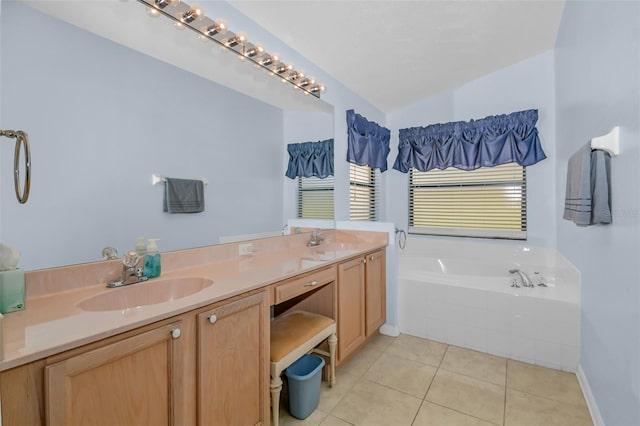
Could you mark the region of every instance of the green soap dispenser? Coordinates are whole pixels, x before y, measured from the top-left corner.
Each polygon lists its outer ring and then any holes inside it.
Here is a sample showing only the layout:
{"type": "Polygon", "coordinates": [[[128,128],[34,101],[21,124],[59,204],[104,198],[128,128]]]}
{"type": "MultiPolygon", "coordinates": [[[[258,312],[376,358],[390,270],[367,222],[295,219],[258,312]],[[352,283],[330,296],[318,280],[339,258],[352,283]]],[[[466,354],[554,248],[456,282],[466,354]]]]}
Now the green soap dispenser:
{"type": "Polygon", "coordinates": [[[154,278],[160,276],[161,272],[161,257],[157,247],[156,243],[159,239],[149,239],[146,248],[146,253],[144,257],[144,275],[148,278],[154,278]]]}
{"type": "Polygon", "coordinates": [[[144,237],[137,237],[136,240],[135,251],[138,256],[144,256],[146,253],[146,246],[144,241],[144,237]]]}

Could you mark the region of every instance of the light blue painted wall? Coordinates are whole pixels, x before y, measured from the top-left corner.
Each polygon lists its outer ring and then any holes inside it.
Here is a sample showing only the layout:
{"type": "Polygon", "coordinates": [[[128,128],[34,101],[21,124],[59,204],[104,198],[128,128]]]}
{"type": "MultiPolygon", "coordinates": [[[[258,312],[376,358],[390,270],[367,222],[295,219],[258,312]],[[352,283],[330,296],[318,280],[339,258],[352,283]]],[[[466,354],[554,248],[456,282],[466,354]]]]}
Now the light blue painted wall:
{"type": "Polygon", "coordinates": [[[638,277],[638,262],[640,258],[640,2],[579,2],[571,1],[566,4],[555,51],[557,119],[557,226],[559,250],[578,267],[582,276],[581,365],[605,423],[609,426],[640,425],[640,281],[638,277]],[[612,224],[605,226],[579,227],[560,218],[565,190],[566,166],[569,157],[592,137],[607,133],[614,126],[621,126],[620,142],[621,154],[611,160],[612,224]]]}
{"type": "MultiPolygon", "coordinates": [[[[555,221],[555,165],[554,161],[556,146],[555,130],[554,65],[554,52],[549,51],[451,90],[388,114],[388,126],[392,131],[392,151],[390,157],[393,162],[397,155],[398,129],[452,121],[465,121],[482,118],[489,115],[504,114],[516,111],[535,108],[539,111],[538,128],[543,148],[547,155],[547,159],[533,166],[527,168],[527,197],[528,239],[527,244],[537,246],[554,247],[556,242],[555,221]]],[[[397,222],[406,230],[408,225],[408,176],[393,170],[389,174],[387,211],[389,221],[397,222]]],[[[521,242],[497,241],[496,244],[519,244],[521,242]]]]}
{"type": "Polygon", "coordinates": [[[133,248],[136,235],[160,238],[159,246],[162,251],[217,243],[219,236],[279,230],[282,226],[283,204],[282,169],[283,111],[42,14],[16,2],[2,2],[1,46],[2,126],[26,130],[31,138],[33,170],[31,198],[26,205],[18,205],[13,194],[11,175],[12,147],[6,142],[1,145],[1,241],[23,252],[21,266],[26,269],[96,260],[103,246],[113,245],[122,253],[133,248]],[[205,213],[190,215],[169,215],[162,212],[163,186],[151,186],[152,172],[172,177],[208,179],[205,213]]]}
{"type": "MultiPolygon", "coordinates": [[[[215,10],[214,16],[223,16],[228,22],[230,28],[237,28],[246,31],[252,40],[260,41],[265,43],[269,51],[280,53],[281,57],[288,62],[294,62],[297,68],[305,69],[308,75],[312,75],[327,86],[327,90],[322,96],[322,100],[334,108],[333,120],[335,161],[334,211],[336,220],[349,220],[349,165],[346,160],[347,142],[346,110],[351,109],[385,127],[386,116],[383,112],[346,87],[346,86],[260,26],[226,2],[206,0],[202,2],[207,11],[215,10]]],[[[308,128],[308,120],[285,119],[285,134],[312,140],[316,130],[308,128]],[[304,137],[307,133],[311,137],[304,137]]],[[[286,217],[295,205],[297,193],[291,182],[284,182],[284,209],[286,217]]],[[[384,186],[387,178],[386,173],[381,177],[384,186]]],[[[286,3],[282,3],[283,13],[286,13],[286,3]]],[[[291,139],[286,139],[284,145],[285,149],[291,139]]],[[[383,220],[387,220],[383,213],[383,220]]]]}

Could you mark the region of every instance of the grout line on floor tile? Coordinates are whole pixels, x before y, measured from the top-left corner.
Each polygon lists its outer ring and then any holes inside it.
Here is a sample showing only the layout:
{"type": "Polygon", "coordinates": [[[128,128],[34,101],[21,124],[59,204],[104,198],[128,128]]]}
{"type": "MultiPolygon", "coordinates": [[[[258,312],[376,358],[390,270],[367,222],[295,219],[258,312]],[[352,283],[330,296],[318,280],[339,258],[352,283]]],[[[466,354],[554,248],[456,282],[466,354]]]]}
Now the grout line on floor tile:
{"type": "MultiPolygon", "coordinates": [[[[505,389],[509,390],[540,398],[553,402],[558,403],[565,404],[573,406],[578,406],[580,404],[552,398],[542,395],[525,391],[519,389],[509,388],[505,389]]],[[[584,407],[588,410],[588,406],[586,405],[586,401],[581,391],[579,392],[582,397],[582,402],[584,403],[584,407]]],[[[506,391],[505,393],[505,401],[506,399],[506,391]]],[[[506,409],[506,404],[505,407],[506,409]]]]}
{"type": "MultiPolygon", "coordinates": [[[[476,416],[444,405],[431,401],[424,399],[426,400],[422,402],[427,402],[429,403],[455,412],[481,421],[493,424],[493,425],[502,426],[495,423],[489,420],[482,418],[476,416]]],[[[504,426],[504,422],[503,420],[503,424],[504,426]]]]}
{"type": "MultiPolygon", "coordinates": [[[[419,407],[411,423],[411,426],[413,426],[423,406],[425,401],[424,398],[421,402],[419,407]]],[[[426,397],[426,394],[425,395],[426,397]]]]}
{"type": "Polygon", "coordinates": [[[362,380],[372,384],[378,385],[384,387],[393,391],[398,392],[416,399],[420,400],[421,398],[412,394],[406,392],[395,388],[391,387],[390,386],[366,379],[363,376],[361,380],[362,380]]]}
{"type": "MultiPolygon", "coordinates": [[[[495,386],[502,386],[499,384],[483,379],[476,376],[469,375],[458,371],[450,370],[448,369],[443,367],[439,367],[438,370],[441,369],[444,371],[454,374],[462,376],[476,380],[481,381],[485,383],[491,384],[495,386]]],[[[506,372],[505,374],[505,385],[501,385],[506,389],[506,372]]]]}

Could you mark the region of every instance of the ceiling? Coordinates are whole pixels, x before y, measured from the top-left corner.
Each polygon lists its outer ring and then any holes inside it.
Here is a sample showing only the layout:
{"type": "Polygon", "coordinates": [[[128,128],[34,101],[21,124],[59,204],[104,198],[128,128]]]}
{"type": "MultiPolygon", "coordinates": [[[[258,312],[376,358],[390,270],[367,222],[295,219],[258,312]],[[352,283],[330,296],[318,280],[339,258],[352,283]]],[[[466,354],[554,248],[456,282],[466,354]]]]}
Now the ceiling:
{"type": "MultiPolygon", "coordinates": [[[[232,0],[228,3],[324,71],[384,112],[390,112],[473,80],[553,48],[564,5],[564,0],[423,0],[417,1],[395,0],[232,0]]],[[[238,61],[231,61],[223,51],[199,42],[188,32],[175,31],[165,20],[148,19],[143,7],[137,1],[67,0],[21,0],[26,4],[60,19],[283,109],[332,111],[332,106],[312,96],[302,96],[274,79],[262,78],[253,69],[238,61]]],[[[195,0],[183,0],[190,5],[195,0]]]]}
{"type": "Polygon", "coordinates": [[[366,1],[270,0],[232,0],[232,5],[350,89],[383,111],[388,112],[463,84],[553,48],[561,18],[564,2],[560,0],[521,1],[517,0],[487,1],[483,0],[461,1],[438,1],[370,0],[366,1]]]}

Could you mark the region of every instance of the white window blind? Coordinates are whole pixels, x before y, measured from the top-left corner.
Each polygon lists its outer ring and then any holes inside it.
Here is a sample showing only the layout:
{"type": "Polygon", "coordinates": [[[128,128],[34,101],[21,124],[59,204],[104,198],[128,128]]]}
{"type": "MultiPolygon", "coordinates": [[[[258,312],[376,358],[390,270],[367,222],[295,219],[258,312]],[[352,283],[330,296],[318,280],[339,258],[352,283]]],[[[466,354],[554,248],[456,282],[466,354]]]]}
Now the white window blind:
{"type": "Polygon", "coordinates": [[[426,172],[421,172],[414,169],[410,170],[410,203],[409,232],[423,234],[495,238],[526,239],[526,169],[515,162],[494,167],[489,167],[468,171],[451,168],[443,170],[436,169],[426,172]]]}
{"type": "Polygon", "coordinates": [[[356,164],[350,163],[350,220],[361,220],[374,221],[379,220],[380,200],[380,171],[366,166],[360,166],[356,164]]]}
{"type": "Polygon", "coordinates": [[[323,179],[316,177],[298,177],[298,218],[334,219],[334,176],[329,176],[323,179]]]}

